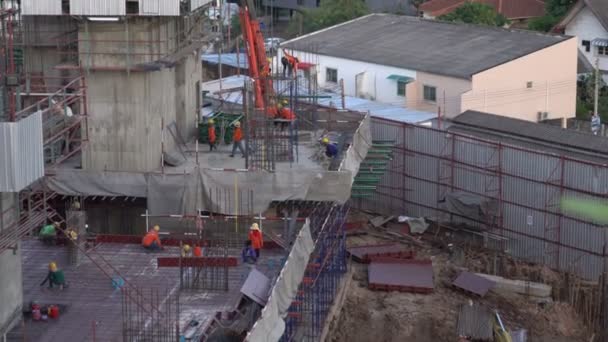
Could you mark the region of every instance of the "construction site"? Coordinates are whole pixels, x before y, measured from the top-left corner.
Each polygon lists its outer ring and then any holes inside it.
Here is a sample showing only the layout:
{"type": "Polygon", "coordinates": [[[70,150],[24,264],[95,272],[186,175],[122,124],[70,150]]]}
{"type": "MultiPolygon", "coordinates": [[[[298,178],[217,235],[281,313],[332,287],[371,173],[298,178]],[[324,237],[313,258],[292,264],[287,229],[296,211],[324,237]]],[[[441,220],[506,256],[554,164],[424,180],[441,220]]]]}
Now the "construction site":
{"type": "Polygon", "coordinates": [[[604,201],[608,195],[608,166],[600,161],[515,146],[489,137],[481,138],[458,126],[433,123],[430,127],[376,116],[387,106],[351,107],[343,90],[319,87],[316,54],[267,54],[254,2],[241,0],[238,14],[247,68],[223,76],[222,53],[231,46],[219,19],[209,15],[213,0],[0,0],[0,316],[1,341],[482,341],[608,341],[606,228],[592,220],[563,213],[558,203],[563,195],[604,201]],[[203,51],[216,51],[218,59],[217,79],[207,80],[202,61],[203,51]],[[247,262],[245,245],[252,242],[252,231],[260,231],[264,241],[253,262],[247,262]],[[159,251],[142,247],[142,237],[156,233],[159,251]],[[65,278],[52,287],[57,268],[65,278]],[[48,226],[56,232],[49,238],[42,235],[48,226]]]}

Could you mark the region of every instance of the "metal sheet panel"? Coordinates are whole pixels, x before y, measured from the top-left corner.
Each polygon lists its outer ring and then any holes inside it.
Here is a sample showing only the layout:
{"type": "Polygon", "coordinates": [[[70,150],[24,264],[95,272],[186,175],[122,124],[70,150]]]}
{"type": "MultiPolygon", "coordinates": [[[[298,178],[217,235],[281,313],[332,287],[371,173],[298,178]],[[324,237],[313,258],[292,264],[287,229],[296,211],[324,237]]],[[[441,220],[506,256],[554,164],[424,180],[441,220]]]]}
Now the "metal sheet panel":
{"type": "Polygon", "coordinates": [[[74,15],[97,16],[122,16],[126,15],[126,2],[123,0],[70,0],[70,14],[74,15]]]}
{"type": "Polygon", "coordinates": [[[22,6],[21,10],[22,15],[62,15],[62,7],[61,0],[22,0],[22,6]]]}
{"type": "Polygon", "coordinates": [[[140,0],[140,15],[145,16],[180,16],[180,0],[140,0]]]}
{"type": "Polygon", "coordinates": [[[0,123],[0,166],[0,192],[19,192],[35,181],[44,176],[43,144],[42,127],[42,114],[38,112],[18,122],[8,122],[0,123]]]}
{"type": "Polygon", "coordinates": [[[193,11],[194,11],[213,2],[215,0],[191,0],[191,6],[190,10],[193,11]]]}

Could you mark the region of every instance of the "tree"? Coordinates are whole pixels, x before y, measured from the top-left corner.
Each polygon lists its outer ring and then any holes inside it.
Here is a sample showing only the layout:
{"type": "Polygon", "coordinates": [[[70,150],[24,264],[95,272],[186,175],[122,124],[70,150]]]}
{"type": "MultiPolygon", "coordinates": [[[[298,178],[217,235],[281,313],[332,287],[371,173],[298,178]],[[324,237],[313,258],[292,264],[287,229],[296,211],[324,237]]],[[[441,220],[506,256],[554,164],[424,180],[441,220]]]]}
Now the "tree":
{"type": "MultiPolygon", "coordinates": [[[[585,121],[590,119],[589,112],[594,110],[595,83],[595,70],[591,73],[584,76],[579,80],[577,90],[577,109],[576,117],[585,121]]],[[[599,81],[599,90],[598,111],[603,122],[608,122],[608,88],[600,76],[599,81]]]]}
{"type": "Polygon", "coordinates": [[[476,24],[495,26],[503,26],[508,22],[507,18],[500,14],[491,6],[485,4],[472,2],[467,2],[450,13],[437,17],[440,20],[476,24]]]}
{"type": "Polygon", "coordinates": [[[546,32],[550,31],[566,14],[569,10],[576,2],[576,0],[547,0],[545,3],[545,14],[544,16],[532,19],[528,24],[528,28],[531,30],[546,32]]]}
{"type": "Polygon", "coordinates": [[[290,23],[288,30],[291,34],[303,34],[312,32],[360,17],[369,13],[367,6],[363,0],[321,0],[320,7],[313,9],[305,9],[300,11],[297,16],[301,18],[294,18],[290,23]]]}

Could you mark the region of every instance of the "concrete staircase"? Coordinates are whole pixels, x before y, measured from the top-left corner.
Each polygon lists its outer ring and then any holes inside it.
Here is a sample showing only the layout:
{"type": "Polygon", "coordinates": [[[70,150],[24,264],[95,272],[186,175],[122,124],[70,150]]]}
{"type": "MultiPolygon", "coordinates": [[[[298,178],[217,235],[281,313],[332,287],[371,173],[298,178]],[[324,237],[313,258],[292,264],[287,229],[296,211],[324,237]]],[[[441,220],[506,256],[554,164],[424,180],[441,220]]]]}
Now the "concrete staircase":
{"type": "Polygon", "coordinates": [[[394,141],[379,140],[377,141],[373,141],[370,149],[367,154],[366,158],[361,163],[358,174],[356,176],[352,187],[351,198],[364,198],[372,196],[376,190],[379,183],[387,170],[388,164],[392,159],[394,141]]]}

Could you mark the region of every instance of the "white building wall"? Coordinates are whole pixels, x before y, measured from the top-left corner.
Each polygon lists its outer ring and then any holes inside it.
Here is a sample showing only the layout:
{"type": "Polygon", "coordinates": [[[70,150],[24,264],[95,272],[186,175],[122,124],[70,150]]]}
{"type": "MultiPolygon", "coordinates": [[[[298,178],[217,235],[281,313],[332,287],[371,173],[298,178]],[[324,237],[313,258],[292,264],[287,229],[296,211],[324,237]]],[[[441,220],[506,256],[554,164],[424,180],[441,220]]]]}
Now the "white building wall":
{"type": "MultiPolygon", "coordinates": [[[[362,97],[380,102],[396,105],[406,106],[406,96],[401,96],[397,95],[397,81],[393,80],[387,79],[390,75],[397,75],[409,77],[416,79],[416,71],[405,69],[339,58],[322,55],[313,55],[296,51],[287,51],[297,57],[302,62],[310,62],[317,65],[317,77],[319,86],[336,92],[340,92],[340,87],[339,80],[343,78],[345,95],[352,96],[362,97]],[[336,69],[338,74],[338,83],[327,82],[327,68],[336,69]]],[[[283,52],[279,52],[279,60],[283,52]]],[[[410,87],[406,88],[407,93],[410,87]]]]}
{"type": "MultiPolygon", "coordinates": [[[[593,41],[595,38],[608,39],[608,33],[596,17],[586,5],[572,20],[567,26],[565,30],[566,35],[576,36],[578,39],[578,48],[592,65],[595,66],[596,60],[599,57],[599,67],[601,70],[608,71],[608,56],[598,56],[596,47],[591,46],[589,52],[587,52],[585,46],[582,45],[583,40],[593,41]]],[[[604,81],[608,81],[608,76],[604,76],[604,81]]]]}
{"type": "Polygon", "coordinates": [[[21,10],[22,15],[62,15],[62,5],[61,0],[22,0],[22,6],[21,10]]]}

